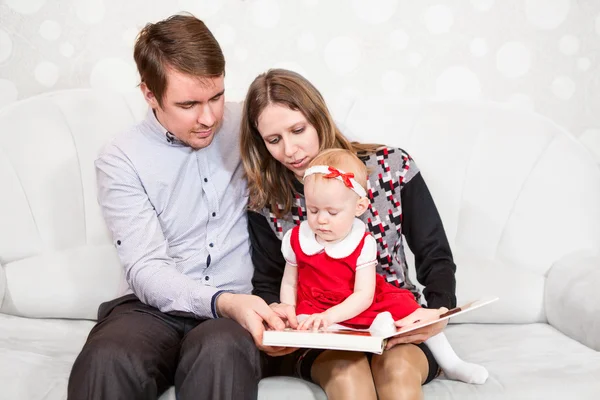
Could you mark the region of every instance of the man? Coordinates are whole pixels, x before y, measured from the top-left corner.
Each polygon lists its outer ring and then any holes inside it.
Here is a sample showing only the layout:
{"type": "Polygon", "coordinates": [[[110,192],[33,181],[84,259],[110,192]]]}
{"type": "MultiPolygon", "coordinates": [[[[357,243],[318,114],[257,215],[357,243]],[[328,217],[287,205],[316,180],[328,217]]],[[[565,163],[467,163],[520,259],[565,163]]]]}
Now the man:
{"type": "Polygon", "coordinates": [[[140,33],[135,45],[134,56],[141,79],[141,90],[150,108],[143,121],[114,140],[96,160],[98,199],[125,272],[130,294],[100,305],[98,320],[72,369],[68,390],[69,399],[155,399],[171,385],[175,385],[179,399],[256,399],[264,354],[259,349],[271,355],[282,355],[292,350],[261,346],[264,324],[281,329],[285,323],[258,297],[250,295],[253,268],[249,250],[246,215],[247,194],[239,153],[238,133],[241,107],[224,102],[224,56],[215,38],[201,21],[191,16],[176,15],[154,24],[148,24],[140,33]]]}

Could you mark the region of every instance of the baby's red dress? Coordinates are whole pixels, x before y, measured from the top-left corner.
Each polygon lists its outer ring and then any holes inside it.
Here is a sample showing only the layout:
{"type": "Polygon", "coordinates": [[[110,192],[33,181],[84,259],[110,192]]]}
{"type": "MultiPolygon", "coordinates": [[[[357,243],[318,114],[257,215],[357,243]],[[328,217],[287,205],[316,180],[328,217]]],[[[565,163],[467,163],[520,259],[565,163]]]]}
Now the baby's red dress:
{"type": "MultiPolygon", "coordinates": [[[[297,315],[321,313],[342,302],[353,293],[357,268],[372,266],[377,263],[376,253],[377,249],[375,240],[371,234],[365,231],[365,224],[356,218],[349,235],[338,243],[325,247],[318,242],[306,221],[286,234],[282,243],[282,251],[287,262],[292,265],[297,265],[298,271],[296,310],[297,315]]],[[[350,327],[364,329],[369,327],[378,313],[389,311],[395,320],[405,317],[420,307],[409,290],[399,288],[387,282],[383,276],[376,274],[376,286],[373,303],[369,308],[358,315],[339,324],[350,327]]]]}

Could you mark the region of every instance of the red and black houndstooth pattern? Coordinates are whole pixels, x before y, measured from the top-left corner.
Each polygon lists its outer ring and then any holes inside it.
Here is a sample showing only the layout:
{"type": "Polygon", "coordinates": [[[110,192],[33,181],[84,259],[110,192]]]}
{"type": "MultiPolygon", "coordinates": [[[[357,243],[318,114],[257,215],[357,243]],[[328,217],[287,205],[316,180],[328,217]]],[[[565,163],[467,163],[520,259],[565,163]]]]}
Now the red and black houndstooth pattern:
{"type": "MultiPolygon", "coordinates": [[[[367,186],[367,195],[370,201],[369,209],[361,218],[375,238],[378,245],[378,254],[379,264],[377,268],[378,272],[384,276],[389,283],[412,291],[419,300],[420,295],[408,277],[408,267],[404,251],[402,231],[402,209],[400,193],[405,184],[418,173],[418,168],[409,155],[401,149],[395,148],[384,148],[369,156],[361,157],[369,171],[367,186]]],[[[263,214],[271,220],[271,225],[280,240],[286,232],[306,219],[306,208],[303,194],[296,194],[290,214],[280,219],[268,209],[263,210],[263,214]]]]}

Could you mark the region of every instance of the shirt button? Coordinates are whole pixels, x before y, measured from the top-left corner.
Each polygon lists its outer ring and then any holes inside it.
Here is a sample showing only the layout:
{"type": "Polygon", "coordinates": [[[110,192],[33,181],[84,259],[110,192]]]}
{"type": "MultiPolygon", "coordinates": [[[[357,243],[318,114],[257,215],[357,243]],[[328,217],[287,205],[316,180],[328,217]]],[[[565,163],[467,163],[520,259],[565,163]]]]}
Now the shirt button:
{"type": "Polygon", "coordinates": [[[209,276],[205,276],[205,280],[208,281],[210,279],[209,276]]]}
{"type": "Polygon", "coordinates": [[[213,212],[212,215],[212,217],[216,217],[216,212],[213,212]]]}
{"type": "Polygon", "coordinates": [[[208,179],[206,178],[204,178],[204,182],[208,182],[208,179]]]}
{"type": "Polygon", "coordinates": [[[209,247],[213,248],[211,247],[214,247],[214,245],[215,244],[211,243],[210,242],[209,247]]]}

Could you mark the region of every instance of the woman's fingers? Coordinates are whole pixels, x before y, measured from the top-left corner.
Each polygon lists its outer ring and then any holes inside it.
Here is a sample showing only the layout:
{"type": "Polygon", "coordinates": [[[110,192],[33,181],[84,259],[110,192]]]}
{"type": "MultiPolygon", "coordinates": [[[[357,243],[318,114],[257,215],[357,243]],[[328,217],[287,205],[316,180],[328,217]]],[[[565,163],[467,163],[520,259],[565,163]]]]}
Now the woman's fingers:
{"type": "Polygon", "coordinates": [[[390,349],[395,346],[399,344],[408,344],[406,343],[415,344],[419,344],[423,342],[427,339],[427,335],[421,334],[411,334],[411,335],[395,337],[388,339],[386,346],[386,350],[390,349]]]}

